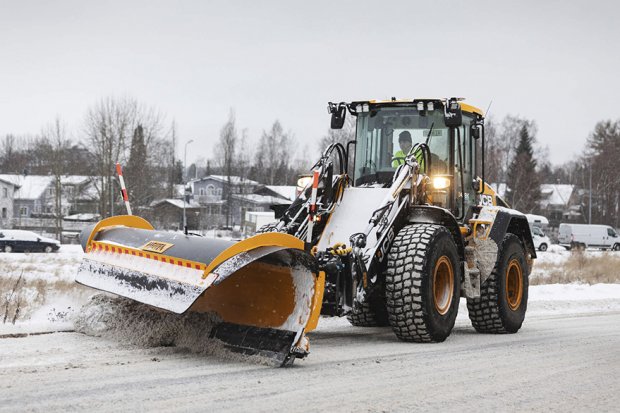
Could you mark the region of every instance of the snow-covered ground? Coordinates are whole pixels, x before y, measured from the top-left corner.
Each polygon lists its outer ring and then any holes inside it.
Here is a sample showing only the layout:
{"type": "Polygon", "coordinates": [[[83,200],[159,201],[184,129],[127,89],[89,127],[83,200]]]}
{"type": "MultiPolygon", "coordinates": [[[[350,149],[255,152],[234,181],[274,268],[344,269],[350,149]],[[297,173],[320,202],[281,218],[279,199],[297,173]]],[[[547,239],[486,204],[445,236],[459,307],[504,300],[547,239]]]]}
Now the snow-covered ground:
{"type": "MultiPolygon", "coordinates": [[[[73,319],[81,307],[97,291],[75,284],[74,279],[83,254],[80,245],[63,245],[58,253],[48,254],[12,254],[0,253],[0,334],[9,334],[33,332],[69,330],[74,328],[73,319]],[[13,293],[13,289],[20,278],[18,287],[13,293]],[[16,318],[15,314],[17,305],[20,307],[16,318]]],[[[596,284],[573,283],[569,284],[530,285],[528,315],[620,310],[620,284],[596,284]]],[[[552,246],[549,251],[539,253],[532,275],[532,279],[543,278],[550,272],[558,270],[571,259],[571,253],[558,246],[552,246]]],[[[318,329],[345,328],[350,326],[345,319],[323,319],[318,329]]],[[[584,259],[593,259],[609,254],[620,254],[595,251],[586,251],[584,259]]],[[[462,300],[458,319],[467,320],[467,312],[464,300],[462,300]]],[[[610,271],[620,271],[617,266],[610,271]]]]}

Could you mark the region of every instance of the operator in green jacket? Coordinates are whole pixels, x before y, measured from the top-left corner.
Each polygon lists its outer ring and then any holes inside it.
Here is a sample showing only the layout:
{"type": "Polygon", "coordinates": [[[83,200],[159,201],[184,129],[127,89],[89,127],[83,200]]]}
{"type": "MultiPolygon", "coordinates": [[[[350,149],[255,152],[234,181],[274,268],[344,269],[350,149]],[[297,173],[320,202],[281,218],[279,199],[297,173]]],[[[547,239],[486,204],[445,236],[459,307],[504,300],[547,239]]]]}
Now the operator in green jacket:
{"type": "MultiPolygon", "coordinates": [[[[399,134],[399,142],[400,150],[395,153],[394,158],[392,162],[392,167],[396,168],[401,165],[405,163],[405,159],[412,147],[412,139],[411,135],[409,131],[404,131],[399,134]]],[[[423,155],[421,151],[417,151],[415,155],[418,162],[420,166],[420,170],[424,170],[424,164],[423,155]]]]}

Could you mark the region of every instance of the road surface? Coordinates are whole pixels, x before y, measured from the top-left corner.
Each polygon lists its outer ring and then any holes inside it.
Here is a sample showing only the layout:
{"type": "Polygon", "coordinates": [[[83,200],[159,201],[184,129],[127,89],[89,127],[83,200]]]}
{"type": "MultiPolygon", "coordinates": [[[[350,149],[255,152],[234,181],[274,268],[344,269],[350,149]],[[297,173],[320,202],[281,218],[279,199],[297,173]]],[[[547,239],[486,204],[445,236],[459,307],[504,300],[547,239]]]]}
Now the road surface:
{"type": "Polygon", "coordinates": [[[218,359],[173,347],[143,348],[76,333],[59,333],[0,339],[0,411],[267,411],[473,411],[620,411],[620,311],[584,314],[528,316],[522,330],[517,335],[483,335],[475,333],[465,317],[460,315],[452,335],[441,344],[419,344],[399,342],[389,328],[354,328],[335,321],[311,335],[311,355],[306,359],[297,361],[293,367],[281,369],[218,359]]]}

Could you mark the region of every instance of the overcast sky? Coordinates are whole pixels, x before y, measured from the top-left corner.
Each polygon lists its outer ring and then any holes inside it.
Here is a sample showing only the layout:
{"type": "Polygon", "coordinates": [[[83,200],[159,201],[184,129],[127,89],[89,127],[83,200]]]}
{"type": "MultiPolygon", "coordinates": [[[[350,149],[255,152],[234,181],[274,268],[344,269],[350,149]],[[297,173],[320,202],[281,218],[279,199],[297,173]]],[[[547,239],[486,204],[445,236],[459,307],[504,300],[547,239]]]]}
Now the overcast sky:
{"type": "Polygon", "coordinates": [[[102,97],[129,95],[162,111],[177,122],[180,141],[178,153],[182,156],[182,143],[193,138],[187,161],[209,156],[230,108],[235,108],[239,128],[246,127],[254,140],[277,119],[294,133],[302,148],[306,143],[313,149],[330,124],[325,102],[395,97],[466,97],[468,102],[485,110],[492,99],[491,116],[498,119],[509,113],[536,120],[540,145],[549,147],[552,163],[565,162],[581,151],[586,138],[598,120],[620,118],[620,46],[619,1],[606,1],[458,1],[252,1],[0,1],[0,134],[35,134],[58,114],[75,131],[79,131],[87,108],[102,97]]]}

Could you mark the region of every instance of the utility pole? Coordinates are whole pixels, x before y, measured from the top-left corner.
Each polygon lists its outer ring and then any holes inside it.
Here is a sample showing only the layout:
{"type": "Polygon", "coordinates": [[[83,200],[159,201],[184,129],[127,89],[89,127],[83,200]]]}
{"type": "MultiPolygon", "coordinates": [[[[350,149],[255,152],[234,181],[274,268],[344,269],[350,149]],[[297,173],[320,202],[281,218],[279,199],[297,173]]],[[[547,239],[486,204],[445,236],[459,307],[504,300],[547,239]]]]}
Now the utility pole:
{"type": "MultiPolygon", "coordinates": [[[[183,181],[184,188],[183,199],[183,229],[186,236],[188,233],[187,223],[186,216],[186,202],[187,190],[186,185],[187,183],[185,178],[183,181]]],[[[185,144],[184,149],[184,165],[183,165],[186,173],[183,175],[187,176],[187,164],[186,160],[187,152],[187,145],[193,142],[193,140],[190,140],[185,144]]]]}
{"type": "Polygon", "coordinates": [[[589,210],[588,223],[590,226],[591,222],[592,202],[592,163],[590,159],[589,168],[589,210]]]}

